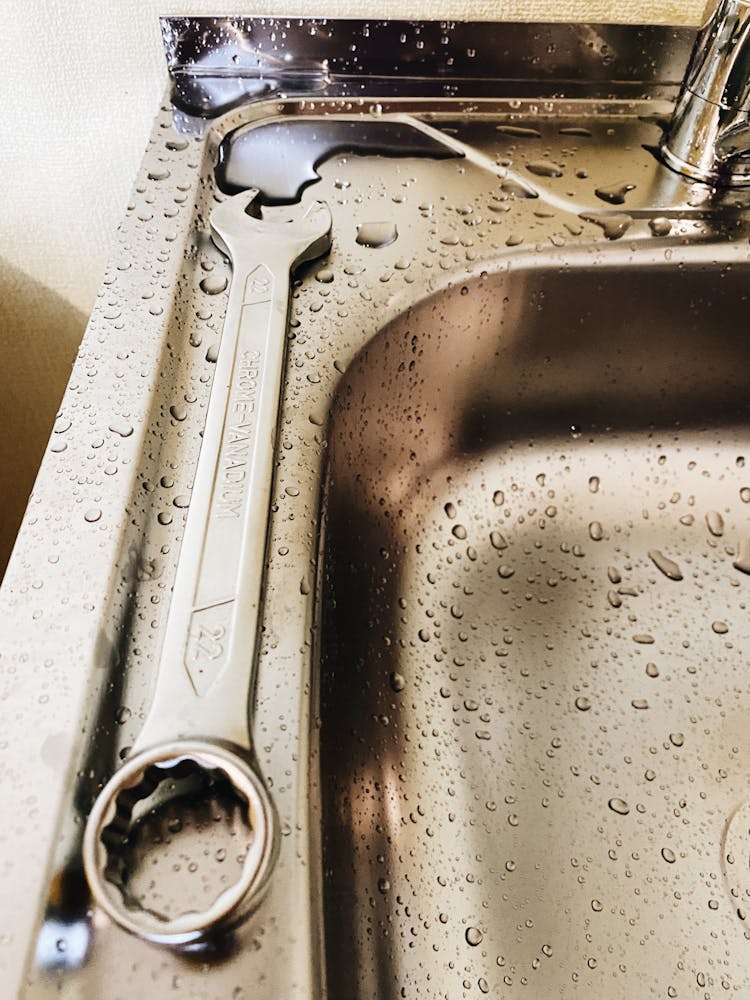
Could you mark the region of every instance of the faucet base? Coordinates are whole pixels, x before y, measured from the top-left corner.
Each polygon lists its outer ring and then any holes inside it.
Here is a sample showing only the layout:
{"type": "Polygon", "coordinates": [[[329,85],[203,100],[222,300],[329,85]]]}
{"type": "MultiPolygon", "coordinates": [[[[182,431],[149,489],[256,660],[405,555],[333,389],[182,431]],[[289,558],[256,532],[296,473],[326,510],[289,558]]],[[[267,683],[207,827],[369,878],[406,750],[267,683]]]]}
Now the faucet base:
{"type": "Polygon", "coordinates": [[[742,187],[750,184],[750,75],[747,70],[747,57],[750,50],[750,0],[712,0],[708,8],[709,16],[698,34],[669,130],[661,146],[662,157],[670,168],[690,178],[721,187],[742,187]]]}
{"type": "Polygon", "coordinates": [[[700,164],[695,164],[676,154],[669,146],[669,136],[660,143],[660,154],[663,162],[670,169],[694,181],[700,182],[714,187],[731,188],[741,188],[750,186],[750,162],[741,170],[735,162],[731,172],[714,169],[708,169],[700,164]]]}

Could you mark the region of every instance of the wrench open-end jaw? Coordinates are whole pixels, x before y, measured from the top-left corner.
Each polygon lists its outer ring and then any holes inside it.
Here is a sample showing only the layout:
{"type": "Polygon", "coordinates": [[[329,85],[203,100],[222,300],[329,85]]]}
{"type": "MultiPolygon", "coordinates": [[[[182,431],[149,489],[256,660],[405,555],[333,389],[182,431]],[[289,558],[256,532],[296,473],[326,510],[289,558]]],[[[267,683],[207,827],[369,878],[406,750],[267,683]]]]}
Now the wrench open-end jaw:
{"type": "Polygon", "coordinates": [[[224,200],[213,209],[210,220],[213,240],[221,251],[231,258],[232,248],[246,241],[276,239],[291,247],[296,241],[297,253],[290,261],[290,270],[293,271],[301,264],[318,258],[329,250],[331,242],[332,217],[328,205],[321,201],[314,201],[299,215],[299,205],[290,206],[291,217],[286,220],[268,219],[262,217],[258,189],[252,188],[224,200]]]}
{"type": "Polygon", "coordinates": [[[257,905],[271,873],[278,848],[278,818],[254,755],[250,717],[257,655],[263,575],[274,464],[274,450],[286,348],[290,271],[330,249],[332,216],[325,202],[291,206],[288,220],[261,218],[256,190],[248,190],[216,205],[210,220],[215,240],[234,265],[226,315],[160,658],[151,708],[129,757],[100,792],[89,817],[84,838],[84,866],[95,901],[121,927],[151,941],[176,946],[192,945],[218,930],[234,926],[257,905]],[[216,776],[230,785],[241,808],[249,842],[238,881],[221,889],[213,903],[199,912],[188,905],[175,917],[157,900],[134,898],[125,859],[128,842],[147,801],[160,784],[177,780],[192,769],[216,784],[216,776]]]}

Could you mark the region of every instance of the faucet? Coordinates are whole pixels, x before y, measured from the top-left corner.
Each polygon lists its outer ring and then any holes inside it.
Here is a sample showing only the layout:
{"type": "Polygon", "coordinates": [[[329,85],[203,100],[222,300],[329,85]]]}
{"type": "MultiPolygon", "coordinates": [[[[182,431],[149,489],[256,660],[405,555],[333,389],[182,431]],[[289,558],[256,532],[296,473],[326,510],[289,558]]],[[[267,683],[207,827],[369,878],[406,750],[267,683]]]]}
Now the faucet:
{"type": "Polygon", "coordinates": [[[709,0],[704,17],[704,25],[699,31],[672,119],[661,145],[662,159],[670,168],[690,178],[717,186],[732,187],[750,185],[750,0],[709,0]]]}

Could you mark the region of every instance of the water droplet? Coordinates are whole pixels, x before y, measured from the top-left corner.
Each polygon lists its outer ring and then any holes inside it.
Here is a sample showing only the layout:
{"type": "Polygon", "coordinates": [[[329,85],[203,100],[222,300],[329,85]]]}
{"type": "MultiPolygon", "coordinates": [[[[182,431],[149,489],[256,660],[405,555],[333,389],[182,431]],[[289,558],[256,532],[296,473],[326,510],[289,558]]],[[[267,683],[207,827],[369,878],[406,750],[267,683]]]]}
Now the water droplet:
{"type": "Polygon", "coordinates": [[[746,574],[750,574],[750,538],[745,538],[740,541],[737,548],[737,555],[732,565],[736,569],[746,574]]]}
{"type": "Polygon", "coordinates": [[[659,237],[663,237],[670,234],[672,226],[670,220],[664,217],[657,217],[649,220],[649,227],[653,235],[659,237]]]}
{"type": "Polygon", "coordinates": [[[187,408],[182,404],[175,404],[170,407],[170,414],[176,421],[181,422],[185,420],[187,416],[187,408]]]}
{"type": "Polygon", "coordinates": [[[501,550],[506,549],[508,544],[505,538],[499,531],[492,531],[490,534],[490,541],[493,548],[497,550],[501,550]]]}
{"type": "Polygon", "coordinates": [[[475,947],[481,943],[483,939],[483,934],[479,929],[473,926],[471,926],[466,929],[465,936],[467,942],[470,946],[475,947]]]}
{"type": "Polygon", "coordinates": [[[592,133],[590,129],[578,126],[573,126],[569,127],[564,127],[559,129],[559,134],[563,136],[578,137],[592,137],[592,133]]]}
{"type": "Polygon", "coordinates": [[[403,691],[406,683],[404,677],[399,673],[393,671],[390,675],[390,685],[393,691],[397,693],[403,691]]]}
{"type": "Polygon", "coordinates": [[[672,864],[676,862],[676,856],[674,851],[667,847],[661,849],[661,854],[663,858],[667,863],[672,864]]]}
{"type": "Polygon", "coordinates": [[[317,281],[325,284],[330,283],[334,281],[334,272],[329,268],[323,268],[315,276],[317,281]]]}
{"type": "Polygon", "coordinates": [[[588,711],[592,706],[591,702],[587,697],[580,696],[575,699],[575,706],[578,710],[583,711],[588,711]]]}
{"type": "Polygon", "coordinates": [[[602,912],[603,906],[601,902],[597,899],[592,899],[591,903],[591,907],[594,912],[602,912]]]}
{"type": "Polygon", "coordinates": [[[628,193],[636,188],[636,185],[631,183],[618,183],[605,187],[597,187],[594,194],[601,200],[614,205],[620,205],[624,204],[628,193]]]}
{"type": "Polygon", "coordinates": [[[132,713],[130,708],[126,706],[120,706],[115,713],[115,720],[118,725],[124,725],[131,717],[132,713]]]}
{"type": "Polygon", "coordinates": [[[589,490],[592,494],[596,494],[598,492],[600,484],[600,478],[597,476],[591,476],[588,482],[589,490]]]}
{"type": "Polygon", "coordinates": [[[388,879],[384,877],[378,878],[378,889],[381,894],[387,893],[390,889],[390,883],[388,879]]]}
{"type": "Polygon", "coordinates": [[[498,575],[504,579],[508,579],[514,575],[515,570],[505,565],[501,565],[498,569],[498,575]]]}
{"type": "Polygon", "coordinates": [[[677,563],[667,557],[659,550],[655,549],[648,550],[648,556],[657,568],[669,579],[675,581],[682,581],[683,575],[677,563]]]}
{"type": "Polygon", "coordinates": [[[504,124],[496,126],[496,132],[518,138],[541,138],[541,133],[535,128],[512,125],[504,124]]]}
{"type": "Polygon", "coordinates": [[[750,487],[745,486],[740,489],[740,497],[743,503],[750,503],[750,487]]]}
{"type": "Polygon", "coordinates": [[[633,699],[631,702],[632,707],[638,710],[647,710],[649,707],[649,702],[645,699],[633,699]]]}
{"type": "Polygon", "coordinates": [[[623,816],[629,814],[630,808],[627,802],[621,798],[611,798],[608,803],[609,808],[616,813],[623,816]]]}
{"type": "Polygon", "coordinates": [[[218,274],[209,274],[200,281],[200,286],[201,290],[210,295],[219,294],[225,290],[228,284],[226,276],[218,274]]]}
{"type": "Polygon", "coordinates": [[[393,243],[398,237],[398,233],[396,225],[391,222],[368,222],[357,225],[357,231],[356,242],[360,245],[370,248],[378,249],[383,248],[393,243]]]}
{"type": "Polygon", "coordinates": [[[648,662],[646,666],[646,674],[651,678],[657,678],[659,675],[659,670],[656,664],[652,662],[648,662]]]}
{"type": "Polygon", "coordinates": [[[452,531],[453,536],[460,540],[465,540],[467,536],[466,528],[461,524],[457,524],[453,526],[452,531]]]}
{"type": "Polygon", "coordinates": [[[84,514],[84,518],[87,522],[92,523],[99,521],[102,515],[101,509],[97,508],[89,508],[84,514]]]}
{"type": "Polygon", "coordinates": [[[503,505],[505,501],[505,497],[503,491],[498,490],[493,493],[493,504],[498,507],[503,505]]]}
{"type": "Polygon", "coordinates": [[[599,521],[592,521],[589,525],[589,536],[594,541],[601,541],[604,535],[603,528],[599,521]]]}
{"type": "Polygon", "coordinates": [[[670,742],[676,747],[682,747],[684,744],[684,734],[680,732],[676,732],[674,733],[670,733],[669,736],[670,742]]]}
{"type": "Polygon", "coordinates": [[[133,434],[134,429],[131,423],[121,417],[114,417],[107,427],[111,432],[115,433],[124,438],[128,437],[133,434]]]}
{"type": "Polygon", "coordinates": [[[712,622],[711,627],[714,633],[721,635],[728,633],[729,627],[727,623],[721,620],[717,620],[712,622]]]}
{"type": "Polygon", "coordinates": [[[548,160],[541,159],[525,163],[528,171],[535,175],[548,178],[555,178],[563,176],[564,172],[564,167],[548,160]]]}
{"type": "Polygon", "coordinates": [[[709,532],[715,537],[721,537],[724,532],[724,522],[720,513],[712,510],[707,513],[705,517],[706,522],[709,532]]]}
{"type": "Polygon", "coordinates": [[[597,213],[590,212],[579,215],[583,220],[591,222],[599,227],[603,230],[605,237],[609,240],[616,240],[624,236],[632,224],[633,221],[632,217],[624,213],[597,213]]]}
{"type": "Polygon", "coordinates": [[[512,198],[535,199],[539,197],[538,193],[535,189],[516,178],[508,178],[501,183],[501,190],[512,198]]]}

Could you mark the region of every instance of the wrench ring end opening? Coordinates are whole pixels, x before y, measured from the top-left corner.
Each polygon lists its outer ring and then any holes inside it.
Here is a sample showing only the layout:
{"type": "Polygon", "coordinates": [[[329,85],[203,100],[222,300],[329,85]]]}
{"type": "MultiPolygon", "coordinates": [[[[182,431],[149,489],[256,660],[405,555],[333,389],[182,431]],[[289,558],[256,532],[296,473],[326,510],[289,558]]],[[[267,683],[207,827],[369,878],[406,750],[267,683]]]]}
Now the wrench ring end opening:
{"type": "Polygon", "coordinates": [[[135,754],[116,772],[100,793],[88,818],[83,841],[84,870],[94,899],[111,920],[130,933],[156,943],[177,947],[195,944],[238,925],[256,906],[268,881],[278,848],[277,823],[272,801],[242,749],[217,742],[185,739],[160,744],[135,754]],[[190,910],[175,917],[166,916],[134,899],[113,873],[117,866],[112,861],[113,848],[122,844],[130,828],[134,806],[149,797],[163,781],[184,776],[187,767],[205,773],[220,772],[228,781],[234,794],[243,804],[244,820],[254,835],[243,860],[240,877],[221,893],[210,906],[200,911],[190,910]]]}

